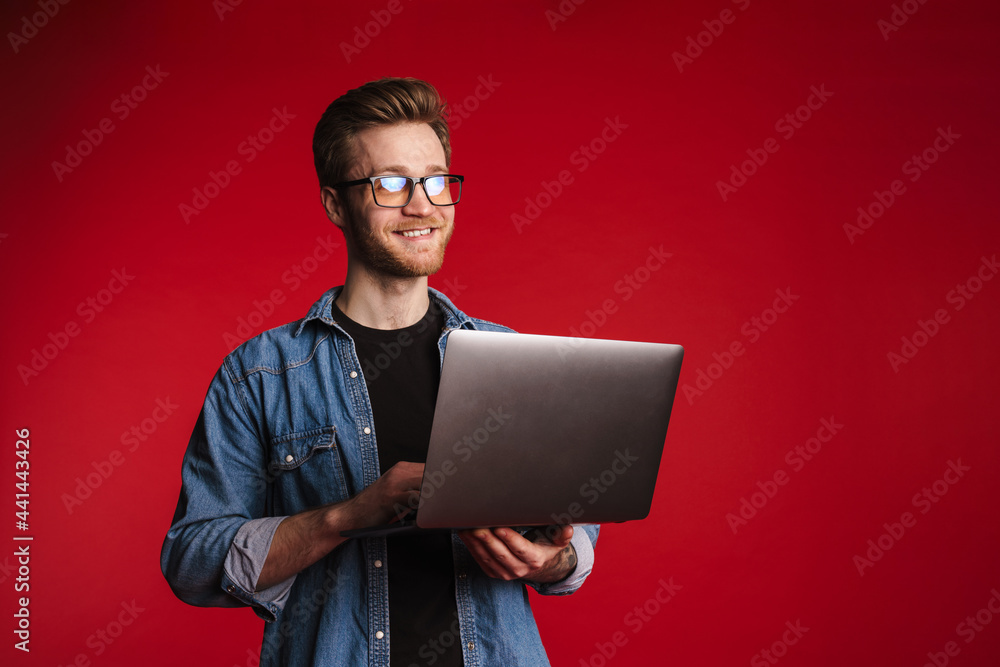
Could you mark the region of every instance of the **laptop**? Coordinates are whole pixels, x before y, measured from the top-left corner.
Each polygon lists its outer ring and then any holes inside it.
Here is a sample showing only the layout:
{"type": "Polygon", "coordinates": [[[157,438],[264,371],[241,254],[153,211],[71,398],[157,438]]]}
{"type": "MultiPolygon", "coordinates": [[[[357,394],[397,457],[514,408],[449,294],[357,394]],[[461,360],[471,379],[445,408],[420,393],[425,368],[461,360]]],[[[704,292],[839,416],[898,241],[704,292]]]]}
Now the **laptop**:
{"type": "Polygon", "coordinates": [[[345,537],[367,537],[430,530],[504,526],[523,527],[578,523],[620,522],[645,518],[649,513],[684,350],[680,345],[454,329],[448,336],[425,468],[415,512],[392,524],[341,532],[345,537]]]}

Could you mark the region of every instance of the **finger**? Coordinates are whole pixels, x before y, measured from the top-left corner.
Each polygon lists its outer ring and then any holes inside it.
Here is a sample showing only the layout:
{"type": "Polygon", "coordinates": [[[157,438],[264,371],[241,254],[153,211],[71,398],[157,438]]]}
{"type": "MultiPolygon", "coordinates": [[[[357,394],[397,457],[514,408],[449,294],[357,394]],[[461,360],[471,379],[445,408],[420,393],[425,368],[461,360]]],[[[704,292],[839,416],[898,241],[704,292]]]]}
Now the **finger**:
{"type": "Polygon", "coordinates": [[[536,544],[523,536],[516,531],[509,528],[496,528],[493,532],[503,543],[507,548],[518,560],[531,566],[534,566],[538,560],[538,548],[536,544]]]}
{"type": "Polygon", "coordinates": [[[481,529],[473,532],[473,542],[477,544],[477,551],[480,555],[481,562],[485,564],[494,572],[494,576],[507,580],[518,578],[526,573],[528,567],[507,548],[506,544],[495,535],[492,530],[481,529]]]}
{"type": "Polygon", "coordinates": [[[561,529],[554,537],[552,544],[559,547],[564,547],[569,545],[574,534],[574,529],[572,525],[566,525],[561,527],[561,529]]]}
{"type": "Polygon", "coordinates": [[[400,465],[401,479],[404,484],[418,488],[420,487],[424,472],[425,465],[422,463],[406,462],[402,462],[396,465],[400,465]]]}
{"type": "Polygon", "coordinates": [[[482,543],[481,539],[475,536],[472,531],[460,531],[459,535],[468,550],[485,574],[493,578],[502,578],[501,574],[496,568],[495,564],[482,543]]]}

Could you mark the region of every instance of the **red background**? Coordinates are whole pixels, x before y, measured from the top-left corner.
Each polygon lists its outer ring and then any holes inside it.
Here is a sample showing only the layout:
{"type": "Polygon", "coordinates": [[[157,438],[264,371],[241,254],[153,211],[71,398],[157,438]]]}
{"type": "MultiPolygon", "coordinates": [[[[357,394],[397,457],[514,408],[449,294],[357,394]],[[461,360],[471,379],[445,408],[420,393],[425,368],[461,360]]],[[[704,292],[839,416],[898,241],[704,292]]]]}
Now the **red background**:
{"type": "MultiPolygon", "coordinates": [[[[12,545],[1,552],[3,659],[25,664],[68,665],[81,654],[94,665],[252,665],[262,626],[249,610],[195,609],[175,600],[158,570],[159,551],[178,493],[180,460],[209,381],[229,347],[223,338],[277,289],[283,298],[252,332],[298,318],[325,289],[342,281],[346,260],[341,247],[296,288],[282,276],[315,252],[318,237],[341,241],[321,211],[311,156],[312,128],[328,102],[349,88],[386,74],[424,77],[466,112],[453,134],[455,170],[469,179],[444,270],[430,280],[468,312],[529,332],[569,335],[574,329],[599,337],[681,343],[687,348],[681,382],[696,388],[700,370],[717,377],[701,395],[678,394],[650,518],[602,531],[593,576],[572,598],[532,599],[553,665],[766,664],[759,652],[774,647],[784,665],[922,665],[955,641],[954,665],[995,665],[1000,654],[1000,618],[970,636],[957,626],[984,608],[1000,578],[997,562],[997,373],[1000,280],[987,281],[961,309],[946,297],[1000,250],[997,222],[997,5],[983,1],[904,3],[914,14],[885,37],[878,24],[894,14],[891,2],[563,2],[564,19],[555,0],[485,4],[404,0],[394,15],[384,2],[244,2],[223,13],[207,1],[171,3],[68,3],[27,41],[1,46],[3,69],[2,349],[3,535],[33,535],[30,569],[31,653],[13,651],[16,564],[12,545]],[[30,428],[30,530],[14,528],[15,429],[30,428]],[[906,190],[853,244],[843,228],[899,178],[906,190]],[[716,184],[771,137],[779,147],[725,202],[716,184]],[[187,225],[179,210],[231,159],[241,170],[187,225]],[[784,458],[831,418],[844,427],[798,472],[784,458]],[[735,534],[726,519],[780,470],[788,480],[735,534]],[[861,577],[855,562],[907,510],[917,519],[861,577]],[[117,449],[122,463],[70,514],[63,499],[117,449]],[[76,167],[58,178],[53,167],[107,117],[115,127],[76,167]],[[237,147],[268,124],[275,107],[295,116],[250,163],[237,147]],[[574,180],[520,232],[512,221],[564,169],[574,180]],[[960,135],[914,183],[903,163],[932,146],[939,128],[960,135]],[[18,368],[74,322],[80,329],[38,374],[22,379],[18,368]],[[959,460],[968,469],[923,515],[912,499],[959,460]],[[148,66],[168,73],[123,120],[111,104],[143,80],[148,66]],[[135,278],[89,323],[77,306],[100,293],[121,269],[135,278]],[[809,100],[812,85],[832,93],[788,139],[774,124],[809,100]],[[941,308],[946,319],[907,362],[894,368],[888,359],[941,308]],[[121,434],[151,418],[159,398],[179,406],[132,452],[121,434]],[[753,342],[745,323],[768,314],[779,288],[800,297],[753,342]],[[110,645],[94,639],[132,601],[141,612],[110,645]],[[341,47],[375,18],[392,19],[348,59],[341,47]],[[679,70],[672,56],[700,34],[705,47],[679,70]],[[780,644],[787,621],[810,629],[784,653],[780,644]],[[673,254],[658,271],[641,271],[652,246],[673,254]],[[745,350],[725,369],[709,365],[737,340],[745,350]],[[597,142],[607,118],[626,125],[611,144],[597,142]],[[662,607],[654,594],[670,578],[681,589],[662,607]],[[614,286],[627,275],[646,281],[628,298],[614,286]],[[603,150],[580,171],[579,149],[603,150]],[[731,9],[730,24],[711,23],[731,9]]],[[[20,0],[4,3],[0,29],[17,34],[40,6],[20,0]]]]}

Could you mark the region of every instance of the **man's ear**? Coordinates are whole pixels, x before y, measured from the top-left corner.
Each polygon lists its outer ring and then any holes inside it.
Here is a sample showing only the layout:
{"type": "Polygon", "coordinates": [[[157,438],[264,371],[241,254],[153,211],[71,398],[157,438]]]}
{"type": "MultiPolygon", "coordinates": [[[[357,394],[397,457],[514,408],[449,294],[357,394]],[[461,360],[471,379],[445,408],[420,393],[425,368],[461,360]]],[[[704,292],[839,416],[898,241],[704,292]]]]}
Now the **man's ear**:
{"type": "Polygon", "coordinates": [[[345,193],[340,192],[330,187],[323,187],[321,190],[321,201],[328,217],[331,222],[343,230],[345,228],[348,213],[345,198],[345,193]]]}

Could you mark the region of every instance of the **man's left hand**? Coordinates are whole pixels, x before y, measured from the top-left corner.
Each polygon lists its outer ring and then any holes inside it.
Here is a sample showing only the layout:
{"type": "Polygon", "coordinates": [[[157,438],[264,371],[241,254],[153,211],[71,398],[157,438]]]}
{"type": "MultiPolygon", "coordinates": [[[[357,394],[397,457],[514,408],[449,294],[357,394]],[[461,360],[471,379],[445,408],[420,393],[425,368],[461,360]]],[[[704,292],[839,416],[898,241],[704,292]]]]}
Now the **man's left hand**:
{"type": "Polygon", "coordinates": [[[505,580],[526,579],[539,583],[558,582],[570,575],[576,567],[577,559],[575,549],[570,543],[574,527],[568,525],[559,527],[550,527],[543,538],[535,543],[510,528],[484,528],[458,532],[460,537],[484,572],[489,576],[505,580]]]}

